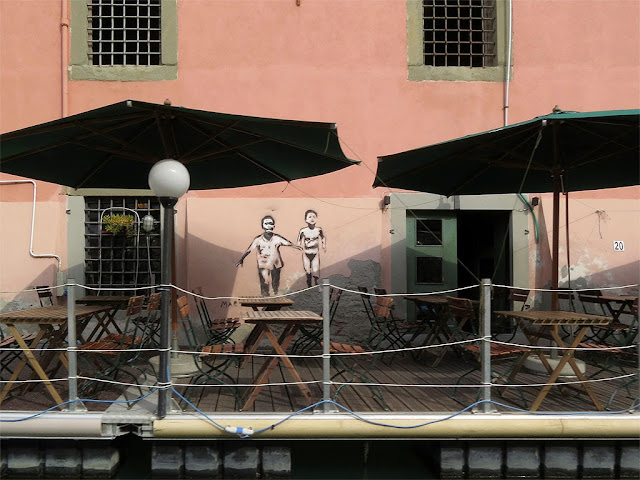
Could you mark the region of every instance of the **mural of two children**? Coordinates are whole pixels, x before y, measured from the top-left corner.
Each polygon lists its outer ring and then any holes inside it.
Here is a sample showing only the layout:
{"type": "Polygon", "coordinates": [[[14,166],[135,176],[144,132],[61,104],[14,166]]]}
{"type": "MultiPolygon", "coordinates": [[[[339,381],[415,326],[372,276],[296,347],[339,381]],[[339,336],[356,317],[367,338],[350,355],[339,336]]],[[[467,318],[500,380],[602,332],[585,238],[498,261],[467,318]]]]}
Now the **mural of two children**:
{"type": "Polygon", "coordinates": [[[313,210],[306,210],[305,215],[306,226],[300,229],[296,245],[282,236],[274,232],[275,226],[275,218],[270,215],[264,216],[261,221],[263,231],[260,235],[256,236],[237,263],[236,267],[243,266],[243,262],[252,250],[256,249],[258,276],[262,296],[269,296],[270,284],[274,295],[278,295],[281,270],[284,264],[280,251],[280,247],[285,246],[292,247],[302,251],[302,263],[306,274],[307,286],[318,285],[320,273],[320,262],[319,251],[321,247],[326,253],[326,238],[322,228],[316,225],[318,214],[313,210]]]}

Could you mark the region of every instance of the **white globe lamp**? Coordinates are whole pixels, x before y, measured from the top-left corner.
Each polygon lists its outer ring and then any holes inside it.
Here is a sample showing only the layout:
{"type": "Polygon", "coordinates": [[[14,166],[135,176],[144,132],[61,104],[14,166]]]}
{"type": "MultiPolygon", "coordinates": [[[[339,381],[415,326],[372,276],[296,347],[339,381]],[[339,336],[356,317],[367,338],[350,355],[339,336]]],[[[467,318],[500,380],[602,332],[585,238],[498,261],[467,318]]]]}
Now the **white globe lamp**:
{"type": "Polygon", "coordinates": [[[160,198],[171,198],[178,199],[188,191],[190,184],[190,176],[186,167],[181,163],[173,159],[165,159],[156,163],[151,169],[148,176],[148,182],[151,189],[156,196],[160,198]]]}

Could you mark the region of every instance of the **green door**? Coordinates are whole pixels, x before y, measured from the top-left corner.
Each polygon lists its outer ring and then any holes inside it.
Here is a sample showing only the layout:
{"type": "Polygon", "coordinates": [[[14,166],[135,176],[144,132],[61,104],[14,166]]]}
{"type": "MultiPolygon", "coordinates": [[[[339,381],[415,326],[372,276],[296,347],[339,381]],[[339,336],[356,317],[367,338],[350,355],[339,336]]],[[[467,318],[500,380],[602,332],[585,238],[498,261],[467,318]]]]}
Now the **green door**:
{"type": "MultiPolygon", "coordinates": [[[[454,213],[440,213],[432,212],[424,213],[407,211],[407,289],[409,293],[424,293],[452,289],[458,287],[457,268],[457,221],[454,213]]],[[[412,302],[407,302],[407,314],[409,319],[414,318],[415,314],[412,302]]]]}

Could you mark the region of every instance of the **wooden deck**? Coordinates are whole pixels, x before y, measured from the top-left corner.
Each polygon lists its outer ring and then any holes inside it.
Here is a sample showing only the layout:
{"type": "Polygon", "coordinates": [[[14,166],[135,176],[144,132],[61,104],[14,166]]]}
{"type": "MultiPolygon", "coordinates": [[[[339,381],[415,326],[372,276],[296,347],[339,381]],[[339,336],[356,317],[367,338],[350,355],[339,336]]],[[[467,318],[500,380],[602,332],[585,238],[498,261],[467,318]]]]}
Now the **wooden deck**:
{"type": "MultiPolygon", "coordinates": [[[[453,354],[448,354],[437,368],[432,368],[429,361],[415,360],[409,353],[392,358],[387,354],[370,373],[371,380],[376,383],[403,385],[381,387],[390,412],[400,413],[457,412],[474,403],[477,398],[478,388],[454,388],[456,381],[475,366],[453,354]]],[[[309,406],[296,385],[265,386],[249,412],[293,412],[309,406]]],[[[236,412],[235,400],[229,389],[214,385],[187,388],[186,394],[190,401],[201,410],[207,412],[236,412]]],[[[585,411],[592,412],[597,409],[586,394],[567,388],[553,387],[538,411],[575,412],[585,411]]],[[[0,405],[0,410],[41,411],[54,406],[51,398],[41,383],[27,392],[18,390],[0,405]]],[[[360,412],[384,412],[382,405],[375,400],[368,386],[345,386],[336,402],[350,410],[360,412]]],[[[500,411],[526,410],[533,402],[541,387],[510,387],[504,396],[498,395],[505,388],[496,386],[492,390],[492,400],[514,408],[498,407],[500,411]]],[[[320,381],[322,377],[322,359],[317,358],[294,358],[293,361],[303,381],[320,381]]],[[[84,402],[89,411],[103,411],[123,393],[124,387],[110,386],[93,395],[93,399],[106,402],[84,402]]],[[[229,368],[238,384],[249,384],[266,357],[254,357],[243,369],[229,368]]],[[[607,410],[614,411],[629,409],[638,393],[638,382],[630,386],[630,391],[620,390],[607,410]]],[[[603,406],[607,404],[614,390],[629,379],[591,383],[603,406]]],[[[521,384],[535,384],[544,383],[546,376],[523,373],[517,377],[521,384]]],[[[284,383],[292,381],[285,368],[277,367],[269,383],[284,383]]],[[[479,385],[481,373],[477,369],[461,380],[463,385],[479,385]]],[[[313,399],[322,400],[321,383],[309,385],[313,399]]],[[[56,387],[63,398],[67,398],[66,382],[55,382],[56,387]]],[[[130,388],[126,398],[136,397],[137,389],[130,388]]],[[[588,365],[587,376],[598,368],[588,365]]],[[[597,378],[612,377],[612,373],[600,374],[597,378]]],[[[496,370],[509,368],[505,365],[496,365],[496,370]]],[[[346,381],[344,375],[334,381],[346,381]]],[[[183,402],[182,406],[187,410],[192,409],[183,402]]],[[[179,392],[185,392],[185,387],[179,387],[179,392]]],[[[121,381],[131,382],[129,376],[121,381]]]]}

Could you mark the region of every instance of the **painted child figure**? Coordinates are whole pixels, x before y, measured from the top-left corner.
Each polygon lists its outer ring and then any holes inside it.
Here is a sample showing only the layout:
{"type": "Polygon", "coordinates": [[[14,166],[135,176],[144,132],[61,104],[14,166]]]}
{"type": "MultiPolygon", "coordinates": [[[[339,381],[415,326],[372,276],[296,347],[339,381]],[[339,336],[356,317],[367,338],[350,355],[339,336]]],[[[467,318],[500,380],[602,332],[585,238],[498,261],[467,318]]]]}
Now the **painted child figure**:
{"type": "Polygon", "coordinates": [[[252,250],[256,249],[259,279],[262,296],[269,296],[269,282],[271,285],[274,295],[278,294],[281,270],[284,265],[280,251],[280,246],[290,246],[300,250],[301,248],[280,235],[274,233],[275,221],[272,216],[268,215],[262,218],[261,223],[263,229],[263,233],[255,237],[250,245],[236,264],[236,267],[242,266],[245,258],[252,250]]]}
{"type": "Polygon", "coordinates": [[[307,279],[307,286],[310,287],[314,284],[318,286],[320,273],[319,274],[320,267],[319,250],[320,244],[324,252],[326,252],[326,238],[321,227],[316,225],[317,219],[317,212],[313,210],[307,210],[305,213],[305,221],[308,225],[301,229],[298,236],[298,245],[302,247],[303,253],[302,257],[307,279]]]}

